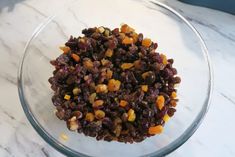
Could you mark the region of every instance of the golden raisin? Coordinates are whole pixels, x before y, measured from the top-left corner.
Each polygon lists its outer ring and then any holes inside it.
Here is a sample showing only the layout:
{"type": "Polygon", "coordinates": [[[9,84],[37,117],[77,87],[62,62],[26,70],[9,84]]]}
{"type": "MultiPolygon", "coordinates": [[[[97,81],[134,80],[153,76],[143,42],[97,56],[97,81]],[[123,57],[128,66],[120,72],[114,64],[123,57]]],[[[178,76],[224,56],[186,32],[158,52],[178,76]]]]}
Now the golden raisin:
{"type": "Polygon", "coordinates": [[[92,106],[92,107],[96,108],[101,106],[105,103],[104,102],[103,100],[96,100],[96,102],[95,100],[92,106]]]}
{"type": "Polygon", "coordinates": [[[128,24],[123,24],[121,27],[121,32],[123,33],[127,33],[134,32],[134,29],[127,25],[128,24]]]}
{"type": "Polygon", "coordinates": [[[72,92],[73,92],[74,95],[79,95],[77,94],[81,93],[81,89],[77,87],[75,87],[72,92]]]}
{"type": "Polygon", "coordinates": [[[127,107],[125,106],[129,103],[127,101],[123,100],[121,100],[119,104],[121,107],[127,107]]]}
{"type": "Polygon", "coordinates": [[[105,52],[105,56],[110,57],[112,57],[113,53],[113,50],[109,49],[105,52]]]}
{"type": "Polygon", "coordinates": [[[95,89],[96,89],[96,93],[107,93],[108,92],[108,88],[107,85],[103,84],[98,84],[95,89]]]}
{"type": "Polygon", "coordinates": [[[125,36],[123,40],[122,41],[123,44],[132,44],[133,43],[133,39],[129,37],[125,36]]]}
{"type": "Polygon", "coordinates": [[[89,58],[88,60],[84,60],[83,62],[84,66],[88,69],[92,69],[93,67],[93,63],[89,58]]]}
{"type": "Polygon", "coordinates": [[[171,106],[176,107],[177,106],[177,102],[175,100],[171,100],[170,102],[171,106]]]}
{"type": "Polygon", "coordinates": [[[165,65],[168,63],[167,58],[164,54],[160,54],[160,55],[162,59],[162,63],[165,65]]]}
{"type": "Polygon", "coordinates": [[[169,120],[170,118],[168,114],[165,114],[163,118],[164,122],[170,121],[169,120]]]}
{"type": "Polygon", "coordinates": [[[152,43],[151,39],[147,38],[144,38],[142,41],[142,46],[149,47],[152,43]]]}
{"type": "Polygon", "coordinates": [[[71,96],[66,94],[64,97],[65,100],[70,100],[71,96]]]}
{"type": "Polygon", "coordinates": [[[66,46],[60,46],[62,47],[58,47],[65,53],[68,53],[70,51],[70,47],[66,46]]]}
{"type": "Polygon", "coordinates": [[[100,119],[104,118],[105,116],[105,112],[101,110],[96,110],[95,113],[95,118],[100,119]]]}
{"type": "Polygon", "coordinates": [[[104,26],[103,28],[102,26],[98,28],[99,33],[103,33],[105,31],[104,26]]]}
{"type": "Polygon", "coordinates": [[[141,85],[141,87],[142,91],[147,92],[148,90],[148,85],[141,85]]]}
{"type": "Polygon", "coordinates": [[[174,99],[178,96],[177,95],[176,92],[172,92],[171,94],[171,98],[174,99]]]}
{"type": "Polygon", "coordinates": [[[96,98],[97,93],[96,95],[96,93],[92,93],[89,97],[89,101],[92,105],[93,104],[96,98]]]}
{"type": "Polygon", "coordinates": [[[136,33],[135,33],[131,34],[131,35],[133,39],[133,41],[135,44],[138,40],[138,34],[136,33]]]}
{"type": "Polygon", "coordinates": [[[103,66],[104,66],[108,64],[109,62],[109,60],[103,59],[102,58],[101,63],[103,66]]]}
{"type": "Polygon", "coordinates": [[[145,72],[141,75],[143,79],[146,79],[147,75],[148,77],[150,72],[148,71],[149,72],[145,72]]]}
{"type": "Polygon", "coordinates": [[[152,135],[159,134],[163,132],[163,127],[160,125],[156,125],[158,126],[151,127],[149,128],[148,133],[152,135]]]}
{"type": "Polygon", "coordinates": [[[122,69],[124,70],[132,68],[134,65],[133,63],[123,63],[121,66],[122,69]]]}
{"type": "Polygon", "coordinates": [[[132,122],[135,121],[136,117],[135,111],[133,109],[129,109],[128,114],[127,112],[128,116],[128,121],[132,122]]]}
{"type": "Polygon", "coordinates": [[[94,121],[94,117],[95,118],[93,113],[90,113],[90,112],[86,114],[85,119],[85,120],[90,122],[94,121]]]}
{"type": "Polygon", "coordinates": [[[135,62],[133,63],[135,68],[138,69],[142,68],[141,67],[141,61],[139,60],[135,60],[137,61],[133,61],[135,62]]]}
{"type": "Polygon", "coordinates": [[[160,110],[164,107],[165,101],[165,100],[164,96],[161,95],[157,97],[156,104],[159,110],[160,110]]]}
{"type": "Polygon", "coordinates": [[[71,57],[77,62],[81,61],[80,60],[80,57],[78,55],[74,54],[72,54],[71,57]]]}
{"type": "Polygon", "coordinates": [[[108,90],[111,91],[118,91],[120,88],[121,82],[119,80],[111,79],[110,81],[109,79],[108,86],[108,90]]]}
{"type": "Polygon", "coordinates": [[[106,75],[107,79],[111,79],[112,78],[113,72],[109,69],[108,68],[106,75]]]}

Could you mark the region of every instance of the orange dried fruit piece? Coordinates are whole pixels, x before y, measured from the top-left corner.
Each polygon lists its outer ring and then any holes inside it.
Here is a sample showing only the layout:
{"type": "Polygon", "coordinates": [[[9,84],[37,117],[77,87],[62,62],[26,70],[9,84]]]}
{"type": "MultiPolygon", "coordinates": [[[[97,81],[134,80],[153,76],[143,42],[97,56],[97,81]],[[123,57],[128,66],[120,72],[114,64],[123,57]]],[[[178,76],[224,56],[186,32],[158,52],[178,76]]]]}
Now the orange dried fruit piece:
{"type": "Polygon", "coordinates": [[[133,43],[133,39],[127,36],[126,35],[122,41],[123,44],[128,44],[126,45],[131,44],[133,43]]]}
{"type": "Polygon", "coordinates": [[[162,54],[160,54],[160,55],[162,59],[162,63],[165,65],[167,65],[168,62],[167,59],[166,55],[162,54]]]}
{"type": "Polygon", "coordinates": [[[165,100],[164,96],[161,95],[157,97],[156,104],[159,110],[160,110],[164,107],[165,101],[165,100]]]}
{"type": "Polygon", "coordinates": [[[142,41],[142,46],[149,48],[147,47],[151,46],[152,42],[151,39],[147,38],[144,38],[142,41]]]}
{"type": "Polygon", "coordinates": [[[121,107],[127,107],[125,106],[129,103],[127,101],[123,100],[121,100],[119,104],[121,107]]]}
{"type": "Polygon", "coordinates": [[[147,92],[148,90],[148,85],[141,85],[141,89],[143,92],[147,92]]]}
{"type": "Polygon", "coordinates": [[[105,117],[105,112],[101,110],[96,110],[95,113],[95,118],[97,119],[101,119],[105,117]]]}
{"type": "Polygon", "coordinates": [[[162,125],[156,125],[158,126],[151,127],[148,129],[148,133],[152,135],[158,134],[162,133],[164,128],[163,127],[162,125]]]}
{"type": "Polygon", "coordinates": [[[107,49],[106,53],[105,51],[105,56],[110,57],[112,57],[113,54],[113,50],[109,49],[107,49]]]}
{"type": "Polygon", "coordinates": [[[93,102],[92,107],[97,108],[103,105],[104,103],[104,101],[102,100],[97,100],[93,102]]]}
{"type": "Polygon", "coordinates": [[[131,34],[132,39],[133,37],[133,41],[135,44],[138,40],[138,34],[134,32],[134,33],[131,34]]]}
{"type": "Polygon", "coordinates": [[[118,91],[120,89],[121,83],[119,80],[111,79],[110,81],[109,79],[108,86],[108,90],[111,91],[118,91]]]}
{"type": "Polygon", "coordinates": [[[107,93],[108,92],[108,88],[107,85],[103,84],[98,84],[95,89],[96,91],[96,93],[107,93]]]}
{"type": "Polygon", "coordinates": [[[94,121],[94,117],[95,118],[93,113],[90,112],[86,114],[85,119],[85,120],[90,122],[94,121]]]}
{"type": "Polygon", "coordinates": [[[133,63],[123,63],[121,66],[122,69],[124,70],[132,68],[134,65],[133,63]]]}
{"type": "Polygon", "coordinates": [[[171,98],[174,99],[177,97],[177,93],[176,92],[172,92],[171,94],[171,98]]]}
{"type": "Polygon", "coordinates": [[[68,53],[70,51],[70,47],[66,46],[62,46],[58,47],[65,53],[68,53]]]}
{"type": "Polygon", "coordinates": [[[132,122],[135,121],[136,117],[135,111],[133,109],[129,109],[128,114],[127,112],[128,116],[128,121],[132,122]]]}
{"type": "Polygon", "coordinates": [[[81,61],[80,60],[80,57],[76,54],[71,54],[71,57],[77,62],[81,61]]]}
{"type": "Polygon", "coordinates": [[[123,24],[121,27],[121,32],[124,33],[128,33],[136,31],[135,30],[126,24],[123,24]]]}

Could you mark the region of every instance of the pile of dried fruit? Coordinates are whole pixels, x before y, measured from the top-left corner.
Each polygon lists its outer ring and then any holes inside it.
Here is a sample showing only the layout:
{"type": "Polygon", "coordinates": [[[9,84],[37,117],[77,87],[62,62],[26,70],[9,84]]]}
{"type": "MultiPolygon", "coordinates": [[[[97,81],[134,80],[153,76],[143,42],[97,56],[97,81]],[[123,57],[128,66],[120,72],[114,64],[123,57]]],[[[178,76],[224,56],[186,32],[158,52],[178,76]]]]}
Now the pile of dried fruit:
{"type": "Polygon", "coordinates": [[[146,138],[162,132],[164,124],[173,116],[178,99],[176,93],[175,85],[180,83],[180,79],[177,75],[177,70],[172,67],[173,59],[167,59],[165,55],[156,52],[158,45],[148,38],[144,38],[142,33],[136,33],[134,29],[125,24],[113,30],[103,27],[84,29],[82,32],[85,36],[76,38],[71,36],[64,46],[59,48],[64,52],[57,59],[50,62],[55,68],[53,75],[49,80],[51,87],[54,91],[54,95],[52,98],[53,103],[56,107],[56,117],[67,122],[67,127],[72,131],[77,131],[88,136],[96,137],[97,141],[103,139],[107,141],[115,140],[121,142],[138,142],[142,141],[146,138]]]}

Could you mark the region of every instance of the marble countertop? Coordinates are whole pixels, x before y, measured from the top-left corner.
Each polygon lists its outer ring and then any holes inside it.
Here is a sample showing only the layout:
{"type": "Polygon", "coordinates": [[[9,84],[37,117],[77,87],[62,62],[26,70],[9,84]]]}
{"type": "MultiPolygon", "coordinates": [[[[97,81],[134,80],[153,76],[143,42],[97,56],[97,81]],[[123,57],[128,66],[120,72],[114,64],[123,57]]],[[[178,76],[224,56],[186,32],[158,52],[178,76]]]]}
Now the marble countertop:
{"type": "MultiPolygon", "coordinates": [[[[215,85],[212,102],[207,115],[199,129],[196,132],[184,145],[169,155],[170,156],[184,157],[211,156],[218,157],[222,156],[231,157],[235,157],[235,127],[234,123],[235,103],[235,96],[234,87],[235,73],[234,69],[235,65],[235,16],[230,14],[205,8],[188,5],[174,0],[160,0],[174,8],[189,20],[198,30],[204,39],[209,50],[212,61],[214,67],[215,85]]],[[[19,60],[23,53],[23,49],[32,32],[39,23],[48,15],[52,14],[66,2],[66,0],[60,0],[60,2],[53,0],[48,1],[44,0],[40,1],[32,0],[0,0],[0,64],[0,98],[0,131],[1,135],[0,142],[0,156],[3,157],[60,157],[64,156],[50,146],[37,134],[29,123],[24,114],[19,101],[16,82],[16,76],[19,60]]]]}

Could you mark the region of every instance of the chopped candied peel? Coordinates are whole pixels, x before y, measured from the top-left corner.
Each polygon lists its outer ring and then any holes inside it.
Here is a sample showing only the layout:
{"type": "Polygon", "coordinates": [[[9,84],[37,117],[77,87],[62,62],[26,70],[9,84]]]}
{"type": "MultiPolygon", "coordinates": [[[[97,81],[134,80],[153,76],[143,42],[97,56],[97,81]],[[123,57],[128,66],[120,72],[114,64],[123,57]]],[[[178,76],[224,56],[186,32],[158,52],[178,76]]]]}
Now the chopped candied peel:
{"type": "Polygon", "coordinates": [[[147,92],[148,90],[148,85],[141,85],[141,88],[143,92],[147,92]]]}
{"type": "Polygon", "coordinates": [[[134,65],[133,63],[123,63],[121,66],[122,69],[124,70],[132,68],[134,65]]]}
{"type": "Polygon", "coordinates": [[[135,111],[133,109],[129,109],[128,114],[127,112],[128,116],[128,121],[132,122],[135,121],[136,117],[135,111]]]}
{"type": "Polygon", "coordinates": [[[159,110],[163,110],[161,109],[163,108],[165,103],[165,99],[164,96],[161,95],[157,97],[156,104],[159,110]]]}
{"type": "Polygon", "coordinates": [[[113,50],[109,49],[108,49],[105,54],[105,56],[110,57],[112,57],[113,53],[113,50]]]}
{"type": "Polygon", "coordinates": [[[128,103],[127,101],[123,100],[121,100],[119,104],[121,107],[126,107],[128,103]]]}
{"type": "Polygon", "coordinates": [[[59,47],[65,54],[69,52],[70,51],[70,47],[66,46],[62,46],[60,47],[59,47]]]}
{"type": "Polygon", "coordinates": [[[64,97],[65,100],[70,100],[71,96],[66,94],[64,97]]]}
{"type": "Polygon", "coordinates": [[[112,92],[117,91],[120,89],[121,83],[119,80],[112,79],[108,81],[108,90],[112,92]]]}
{"type": "Polygon", "coordinates": [[[156,125],[158,126],[151,127],[149,128],[148,133],[152,135],[159,134],[163,132],[163,126],[161,125],[156,125]]]}
{"type": "Polygon", "coordinates": [[[151,39],[147,38],[144,38],[142,42],[142,46],[147,47],[151,46],[152,42],[151,39]]]}
{"type": "Polygon", "coordinates": [[[80,61],[80,57],[79,56],[75,54],[71,54],[71,57],[75,60],[73,61],[79,62],[80,61]]]}
{"type": "Polygon", "coordinates": [[[127,36],[125,36],[122,42],[124,44],[128,44],[126,45],[131,44],[134,42],[133,39],[127,36]]]}
{"type": "Polygon", "coordinates": [[[167,114],[165,114],[163,118],[164,122],[168,122],[170,118],[171,117],[167,114]]]}

